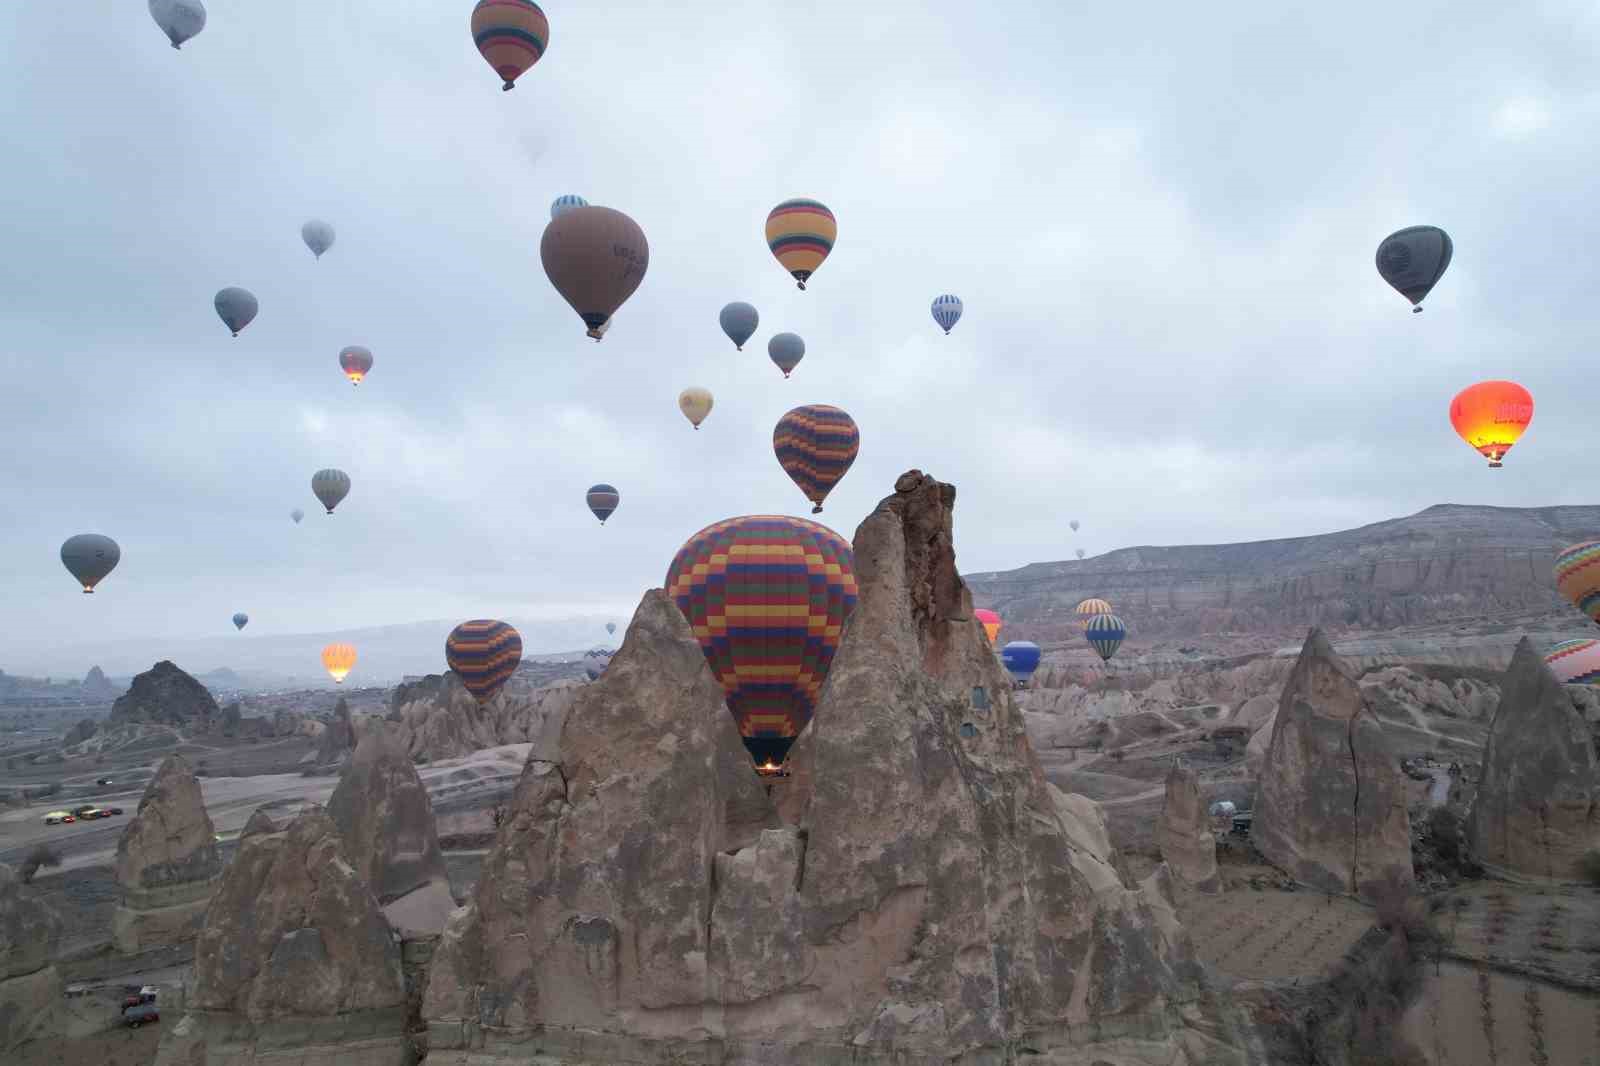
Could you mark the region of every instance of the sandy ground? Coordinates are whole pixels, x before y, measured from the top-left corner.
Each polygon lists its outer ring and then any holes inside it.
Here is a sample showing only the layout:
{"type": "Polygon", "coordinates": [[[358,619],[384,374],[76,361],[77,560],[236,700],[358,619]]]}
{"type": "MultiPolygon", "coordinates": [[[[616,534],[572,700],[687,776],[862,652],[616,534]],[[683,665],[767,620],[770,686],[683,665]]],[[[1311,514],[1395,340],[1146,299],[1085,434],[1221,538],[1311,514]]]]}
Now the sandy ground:
{"type": "Polygon", "coordinates": [[[1448,943],[1447,952],[1464,957],[1469,962],[1481,961],[1521,969],[1557,982],[1588,988],[1600,996],[1600,894],[1590,889],[1517,886],[1499,882],[1482,882],[1463,886],[1453,893],[1442,926],[1448,943]]]}
{"type": "Polygon", "coordinates": [[[1446,961],[1437,968],[1429,966],[1427,982],[1419,1001],[1411,1007],[1402,1024],[1403,1035],[1437,1066],[1600,1066],[1600,996],[1588,995],[1466,964],[1446,961]]]}
{"type": "Polygon", "coordinates": [[[1373,910],[1351,900],[1304,891],[1258,890],[1239,885],[1217,896],[1192,895],[1183,901],[1179,910],[1204,964],[1234,979],[1269,981],[1316,977],[1325,974],[1374,923],[1373,910]]]}
{"type": "Polygon", "coordinates": [[[163,1016],[160,1023],[133,1029],[119,1028],[77,1039],[57,1041],[36,1041],[6,1055],[5,1066],[147,1066],[155,1060],[163,1028],[177,1021],[163,1016]]]}

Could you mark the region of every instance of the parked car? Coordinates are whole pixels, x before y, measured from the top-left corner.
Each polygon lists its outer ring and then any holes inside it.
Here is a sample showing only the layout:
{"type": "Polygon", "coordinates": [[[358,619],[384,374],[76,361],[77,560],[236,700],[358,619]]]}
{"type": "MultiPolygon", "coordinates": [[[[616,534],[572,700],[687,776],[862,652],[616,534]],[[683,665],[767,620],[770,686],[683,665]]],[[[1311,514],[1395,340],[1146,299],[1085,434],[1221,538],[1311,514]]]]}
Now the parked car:
{"type": "Polygon", "coordinates": [[[70,824],[78,821],[77,817],[71,814],[67,814],[62,817],[61,822],[63,824],[70,824]]]}
{"type": "Polygon", "coordinates": [[[147,1023],[158,1023],[160,1017],[157,1005],[151,1001],[147,1003],[141,1003],[125,1008],[122,1015],[124,1024],[133,1029],[147,1023]]]}
{"type": "Polygon", "coordinates": [[[123,809],[119,807],[109,807],[109,814],[119,816],[124,813],[123,809]]]}
{"type": "Polygon", "coordinates": [[[66,811],[59,810],[48,812],[44,816],[44,821],[46,825],[54,825],[61,824],[72,816],[66,811]]]}

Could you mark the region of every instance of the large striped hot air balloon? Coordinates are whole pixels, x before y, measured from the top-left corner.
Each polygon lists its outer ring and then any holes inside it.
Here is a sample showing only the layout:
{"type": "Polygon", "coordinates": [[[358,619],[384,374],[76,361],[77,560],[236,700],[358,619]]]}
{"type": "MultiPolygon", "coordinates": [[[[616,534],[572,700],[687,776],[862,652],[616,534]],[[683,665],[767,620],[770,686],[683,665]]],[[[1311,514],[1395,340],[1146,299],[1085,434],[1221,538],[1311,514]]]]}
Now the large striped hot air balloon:
{"type": "Polygon", "coordinates": [[[478,0],[471,17],[471,29],[475,44],[485,60],[503,79],[503,91],[510,91],[519,77],[538,62],[549,45],[549,23],[541,8],[530,0],[478,0]]]}
{"type": "Polygon", "coordinates": [[[1570,684],[1589,684],[1600,685],[1600,640],[1588,639],[1575,639],[1556,644],[1545,657],[1545,662],[1560,681],[1570,684]]]}
{"type": "Polygon", "coordinates": [[[357,660],[357,651],[352,645],[344,643],[331,643],[322,649],[321,660],[324,667],[337,684],[341,684],[353,668],[357,660]]]}
{"type": "Polygon", "coordinates": [[[1556,557],[1553,569],[1557,588],[1563,595],[1594,622],[1600,626],[1600,540],[1574,544],[1562,550],[1556,557]]]}
{"type": "Polygon", "coordinates": [[[1524,387],[1512,381],[1486,381],[1469,386],[1454,397],[1449,409],[1450,420],[1458,435],[1488,460],[1490,468],[1501,468],[1504,456],[1523,434],[1533,417],[1534,403],[1532,396],[1524,387]]]}
{"type": "Polygon", "coordinates": [[[829,255],[836,239],[837,225],[833,212],[818,201],[803,198],[787,200],[776,206],[769,214],[765,229],[766,239],[770,250],[784,268],[795,278],[800,289],[806,289],[806,282],[829,255]]]}
{"type": "Polygon", "coordinates": [[[990,645],[995,643],[1003,623],[999,615],[991,609],[975,609],[974,616],[983,627],[990,645]]]}
{"type": "Polygon", "coordinates": [[[1075,612],[1081,625],[1086,629],[1091,618],[1096,615],[1112,613],[1112,607],[1107,600],[1096,598],[1090,598],[1080,602],[1076,607],[1075,612]]]}
{"type": "Polygon", "coordinates": [[[835,485],[845,476],[859,453],[859,430],[852,418],[841,409],[824,404],[814,404],[794,408],[781,417],[774,429],[773,446],[779,463],[814,506],[813,513],[821,513],[823,501],[835,485]]]}
{"type": "Polygon", "coordinates": [[[1085,636],[1104,661],[1109,661],[1123,642],[1126,636],[1125,626],[1119,617],[1109,612],[1092,615],[1085,628],[1085,636]]]}
{"type": "Polygon", "coordinates": [[[1002,664],[1015,682],[1024,686],[1036,670],[1041,660],[1041,650],[1037,644],[1029,641],[1012,641],[1003,647],[1001,651],[1002,664]]]}
{"type": "Polygon", "coordinates": [[[620,495],[616,488],[608,484],[601,483],[591,486],[586,495],[586,502],[590,509],[603,525],[608,517],[616,510],[620,502],[620,495]]]}
{"type": "Polygon", "coordinates": [[[856,604],[857,591],[851,547],[839,534],[809,520],[780,516],[761,515],[734,518],[708,526],[689,539],[672,560],[664,585],[691,625],[760,775],[781,774],[791,745],[810,721],[820,687],[827,675],[845,623],[856,604]]]}
{"type": "Polygon", "coordinates": [[[464,685],[480,704],[488,702],[514,674],[522,655],[522,642],[518,630],[503,621],[482,619],[463,622],[453,629],[446,640],[445,653],[448,665],[461,679],[464,685]]]}

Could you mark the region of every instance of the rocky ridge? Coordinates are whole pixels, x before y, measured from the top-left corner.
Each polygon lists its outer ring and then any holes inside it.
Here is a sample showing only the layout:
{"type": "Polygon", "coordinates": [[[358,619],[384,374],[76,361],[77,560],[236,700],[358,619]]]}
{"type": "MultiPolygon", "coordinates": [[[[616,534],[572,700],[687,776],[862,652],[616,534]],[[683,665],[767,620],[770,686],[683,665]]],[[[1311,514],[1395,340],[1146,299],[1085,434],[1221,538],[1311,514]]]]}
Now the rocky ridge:
{"type": "Polygon", "coordinates": [[[137,809],[119,838],[114,869],[120,897],[113,917],[113,942],[120,953],[131,954],[192,939],[198,932],[222,867],[214,826],[206,810],[198,781],[182,756],[172,754],[165,759],[146,788],[137,809]]]}

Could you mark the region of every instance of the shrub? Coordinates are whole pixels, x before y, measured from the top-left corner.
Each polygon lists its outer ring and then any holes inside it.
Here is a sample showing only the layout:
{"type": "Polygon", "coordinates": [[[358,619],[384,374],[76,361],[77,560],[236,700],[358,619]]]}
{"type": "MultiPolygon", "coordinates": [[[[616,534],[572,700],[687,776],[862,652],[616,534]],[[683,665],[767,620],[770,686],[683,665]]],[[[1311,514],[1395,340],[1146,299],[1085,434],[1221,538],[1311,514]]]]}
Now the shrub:
{"type": "Polygon", "coordinates": [[[1579,860],[1577,865],[1579,874],[1582,880],[1596,887],[1600,887],[1600,849],[1594,849],[1585,853],[1579,860]]]}
{"type": "Polygon", "coordinates": [[[1448,807],[1440,806],[1432,809],[1428,816],[1428,830],[1436,853],[1441,860],[1453,867],[1459,866],[1462,856],[1462,821],[1459,815],[1448,807]]]}
{"type": "Polygon", "coordinates": [[[32,882],[38,870],[43,867],[57,868],[61,862],[60,857],[46,844],[40,843],[31,850],[20,865],[18,871],[19,877],[24,884],[28,884],[32,882]]]}

